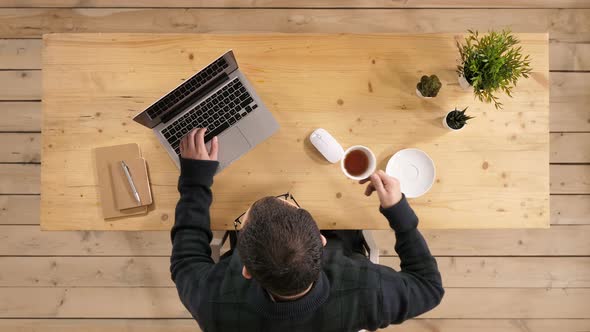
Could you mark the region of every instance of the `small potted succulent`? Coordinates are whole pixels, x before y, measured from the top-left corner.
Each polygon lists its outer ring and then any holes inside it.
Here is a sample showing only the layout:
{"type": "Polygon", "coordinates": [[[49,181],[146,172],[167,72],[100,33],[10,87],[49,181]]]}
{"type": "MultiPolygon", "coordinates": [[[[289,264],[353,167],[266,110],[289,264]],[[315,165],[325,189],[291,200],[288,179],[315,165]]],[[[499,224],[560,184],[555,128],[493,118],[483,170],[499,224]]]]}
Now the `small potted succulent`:
{"type": "Polygon", "coordinates": [[[468,90],[473,90],[477,98],[482,102],[493,103],[497,109],[501,109],[503,104],[499,102],[496,92],[503,92],[511,97],[512,90],[520,77],[528,78],[531,71],[529,55],[523,56],[518,39],[512,35],[508,29],[500,32],[491,31],[487,34],[480,37],[477,31],[468,30],[470,34],[466,37],[464,44],[457,43],[460,55],[461,64],[456,68],[459,75],[459,83],[462,88],[468,90]]]}
{"type": "Polygon", "coordinates": [[[442,85],[438,77],[434,75],[429,76],[423,75],[419,83],[417,83],[416,89],[416,93],[419,97],[428,99],[434,97],[436,97],[442,85]]]}
{"type": "Polygon", "coordinates": [[[474,118],[465,114],[468,107],[464,108],[466,109],[461,110],[455,109],[447,113],[443,120],[443,126],[448,129],[452,131],[457,131],[462,129],[466,124],[468,120],[474,118]]]}

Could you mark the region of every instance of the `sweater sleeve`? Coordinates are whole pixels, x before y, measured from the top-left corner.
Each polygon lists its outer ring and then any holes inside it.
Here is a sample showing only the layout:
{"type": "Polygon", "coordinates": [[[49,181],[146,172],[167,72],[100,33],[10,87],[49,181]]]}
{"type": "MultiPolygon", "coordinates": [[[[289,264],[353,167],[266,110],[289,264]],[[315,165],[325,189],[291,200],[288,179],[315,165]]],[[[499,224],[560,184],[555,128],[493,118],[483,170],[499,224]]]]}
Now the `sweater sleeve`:
{"type": "Polygon", "coordinates": [[[171,232],[172,247],[171,262],[171,276],[176,285],[181,301],[190,312],[196,317],[198,305],[202,291],[200,285],[214,265],[211,255],[210,243],[212,238],[209,209],[212,201],[212,193],[210,188],[213,182],[213,178],[218,166],[218,161],[192,160],[181,158],[181,172],[178,185],[178,189],[180,193],[180,198],[176,207],[175,222],[171,232]]]}
{"type": "Polygon", "coordinates": [[[399,256],[401,261],[399,272],[387,267],[381,267],[382,280],[381,284],[383,301],[380,326],[384,327],[390,324],[398,324],[408,319],[415,317],[432,309],[440,303],[444,294],[441,277],[435,259],[431,254],[423,237],[417,228],[418,219],[406,200],[404,195],[402,199],[398,204],[386,209],[380,209],[381,213],[387,218],[391,228],[395,231],[396,239],[395,249],[399,256]]]}

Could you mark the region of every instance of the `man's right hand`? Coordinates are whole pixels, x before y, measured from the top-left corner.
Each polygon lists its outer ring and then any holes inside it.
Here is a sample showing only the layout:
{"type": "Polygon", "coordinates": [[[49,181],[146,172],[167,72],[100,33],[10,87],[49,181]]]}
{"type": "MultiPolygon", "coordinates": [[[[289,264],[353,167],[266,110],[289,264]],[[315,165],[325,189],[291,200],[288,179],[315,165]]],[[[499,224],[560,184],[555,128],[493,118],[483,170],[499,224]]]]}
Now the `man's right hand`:
{"type": "Polygon", "coordinates": [[[365,191],[365,196],[370,196],[375,190],[377,193],[380,201],[381,207],[385,209],[391,207],[399,202],[402,198],[402,193],[401,193],[399,180],[386,174],[383,170],[378,170],[369,177],[369,178],[359,181],[360,184],[363,184],[370,181],[370,182],[365,191]]]}

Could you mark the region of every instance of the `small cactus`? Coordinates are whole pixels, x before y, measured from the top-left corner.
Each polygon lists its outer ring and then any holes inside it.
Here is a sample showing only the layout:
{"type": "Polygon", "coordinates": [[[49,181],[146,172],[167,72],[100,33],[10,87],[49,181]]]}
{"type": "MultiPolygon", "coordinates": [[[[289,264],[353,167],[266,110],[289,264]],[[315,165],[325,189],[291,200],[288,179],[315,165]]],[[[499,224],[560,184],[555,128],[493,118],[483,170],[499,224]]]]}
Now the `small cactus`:
{"type": "Polygon", "coordinates": [[[417,85],[417,89],[423,97],[436,97],[442,85],[440,81],[436,75],[427,76],[422,76],[420,81],[417,85]]]}
{"type": "Polygon", "coordinates": [[[473,118],[475,118],[464,114],[466,111],[468,107],[467,107],[461,111],[456,108],[452,111],[446,116],[446,121],[449,127],[456,130],[460,129],[468,122],[466,121],[473,118]]]}

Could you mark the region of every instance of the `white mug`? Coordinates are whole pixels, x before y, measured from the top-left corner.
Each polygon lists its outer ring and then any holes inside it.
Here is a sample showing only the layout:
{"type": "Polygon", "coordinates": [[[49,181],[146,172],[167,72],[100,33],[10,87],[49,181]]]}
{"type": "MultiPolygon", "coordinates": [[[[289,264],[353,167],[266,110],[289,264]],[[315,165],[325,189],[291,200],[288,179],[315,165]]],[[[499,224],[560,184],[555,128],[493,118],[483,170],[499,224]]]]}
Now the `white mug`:
{"type": "Polygon", "coordinates": [[[364,146],[360,145],[350,146],[344,153],[344,155],[341,161],[341,168],[343,173],[349,178],[355,180],[360,180],[368,178],[376,169],[376,158],[372,151],[368,148],[364,146]],[[351,151],[359,150],[363,151],[368,158],[369,163],[366,171],[359,175],[353,175],[349,174],[345,167],[345,161],[347,156],[351,151]]]}

